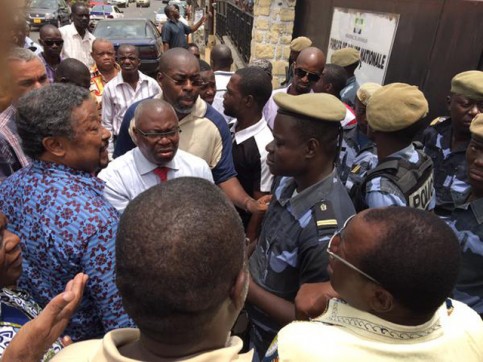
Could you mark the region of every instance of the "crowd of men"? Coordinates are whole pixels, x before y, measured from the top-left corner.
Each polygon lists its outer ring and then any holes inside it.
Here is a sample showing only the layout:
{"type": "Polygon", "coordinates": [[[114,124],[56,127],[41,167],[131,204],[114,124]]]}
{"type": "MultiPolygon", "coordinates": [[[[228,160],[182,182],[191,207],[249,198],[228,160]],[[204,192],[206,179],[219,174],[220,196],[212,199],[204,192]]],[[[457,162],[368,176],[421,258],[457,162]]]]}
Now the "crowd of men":
{"type": "Polygon", "coordinates": [[[231,49],[220,43],[211,50],[210,64],[201,59],[197,45],[186,43],[186,35],[201,25],[205,18],[191,27],[179,24],[176,8],[167,6],[170,23],[162,29],[170,32],[155,80],[141,72],[138,48],[123,43],[116,50],[108,39],[95,39],[89,32],[88,6],[78,2],[72,6],[73,23],[58,29],[50,24],[40,29],[40,55],[22,46],[11,49],[7,57],[11,100],[0,115],[0,270],[2,335],[6,336],[0,344],[6,360],[39,360],[148,361],[152,360],[217,361],[347,360],[353,358],[375,361],[393,359],[482,361],[483,351],[483,72],[471,69],[455,75],[448,87],[448,117],[437,118],[430,124],[426,118],[430,105],[418,87],[403,83],[359,85],[354,72],[361,65],[358,51],[349,47],[335,52],[330,59],[306,37],[293,39],[285,88],[272,89],[271,63],[259,59],[233,73],[231,49]],[[243,333],[237,333],[244,321],[249,321],[243,333]]]}

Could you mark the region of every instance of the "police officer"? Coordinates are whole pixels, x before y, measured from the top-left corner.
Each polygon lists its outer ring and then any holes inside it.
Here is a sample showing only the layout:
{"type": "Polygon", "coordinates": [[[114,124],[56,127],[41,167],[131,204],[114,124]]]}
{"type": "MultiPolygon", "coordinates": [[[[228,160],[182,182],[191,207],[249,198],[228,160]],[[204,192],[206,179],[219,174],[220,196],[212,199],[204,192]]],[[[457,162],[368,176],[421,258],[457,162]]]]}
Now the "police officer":
{"type": "Polygon", "coordinates": [[[350,194],[354,187],[361,184],[368,171],[376,167],[378,162],[376,147],[374,142],[368,138],[367,133],[366,107],[369,100],[373,93],[382,86],[378,84],[369,82],[363,84],[358,90],[356,94],[356,100],[355,107],[357,123],[349,128],[344,129],[344,141],[342,147],[346,149],[344,158],[339,157],[340,166],[338,167],[339,173],[345,175],[344,179],[346,188],[350,194]]]}
{"type": "Polygon", "coordinates": [[[337,154],[340,130],[340,122],[345,118],[345,106],[334,96],[322,93],[311,93],[295,96],[284,93],[275,94],[274,99],[279,108],[275,121],[273,133],[274,140],[267,146],[267,163],[272,174],[278,177],[273,186],[273,197],[265,217],[255,250],[249,261],[249,268],[252,279],[249,286],[247,308],[252,324],[250,339],[258,356],[262,357],[278,331],[282,326],[295,319],[294,299],[301,284],[328,281],[329,277],[327,271],[328,259],[325,250],[330,237],[337,228],[342,225],[347,218],[355,212],[351,201],[343,185],[339,180],[334,165],[334,160],[337,154]]]}
{"type": "Polygon", "coordinates": [[[415,136],[424,126],[423,119],[428,111],[428,104],[423,94],[417,87],[402,83],[394,83],[385,86],[376,91],[369,100],[367,107],[367,116],[370,137],[375,141],[377,148],[378,166],[368,173],[360,187],[356,200],[356,208],[359,209],[390,206],[408,206],[426,210],[433,210],[435,202],[433,183],[433,165],[431,159],[422,152],[422,148],[412,142],[415,136]]]}
{"type": "Polygon", "coordinates": [[[348,77],[347,81],[345,86],[340,93],[341,99],[342,101],[352,107],[354,107],[355,103],[356,93],[359,88],[359,84],[357,81],[354,73],[360,63],[360,54],[358,50],[354,48],[350,47],[346,47],[335,51],[331,57],[331,63],[344,67],[347,73],[348,77]]]}
{"type": "Polygon", "coordinates": [[[454,293],[454,298],[467,304],[478,312],[483,319],[483,114],[479,114],[472,122],[470,127],[471,139],[466,152],[466,160],[468,175],[468,181],[471,186],[465,196],[465,201],[461,204],[456,206],[447,222],[451,228],[452,227],[456,234],[461,245],[462,261],[459,275],[454,293]]]}
{"type": "Polygon", "coordinates": [[[442,117],[437,120],[434,125],[425,130],[423,140],[425,153],[432,158],[434,165],[434,185],[436,193],[436,206],[435,211],[438,215],[445,216],[449,215],[456,204],[463,202],[468,187],[465,154],[470,138],[469,126],[472,120],[478,113],[483,112],[483,71],[467,71],[458,74],[451,80],[451,93],[448,97],[448,106],[450,117],[442,117]]]}

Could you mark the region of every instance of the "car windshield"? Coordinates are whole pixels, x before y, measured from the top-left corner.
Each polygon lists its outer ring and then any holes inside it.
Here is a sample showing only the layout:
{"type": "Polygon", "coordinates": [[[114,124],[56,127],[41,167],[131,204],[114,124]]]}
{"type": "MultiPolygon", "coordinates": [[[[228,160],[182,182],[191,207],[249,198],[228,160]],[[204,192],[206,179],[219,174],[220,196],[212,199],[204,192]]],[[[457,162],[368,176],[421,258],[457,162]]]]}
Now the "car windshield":
{"type": "Polygon", "coordinates": [[[162,15],[166,14],[164,12],[165,7],[161,7],[157,12],[157,14],[164,14],[162,15]]]}
{"type": "Polygon", "coordinates": [[[95,5],[91,10],[91,12],[112,12],[112,6],[108,5],[95,5]]]}
{"type": "Polygon", "coordinates": [[[50,9],[56,8],[57,6],[57,0],[32,0],[30,5],[32,9],[33,8],[50,9]]]}
{"type": "Polygon", "coordinates": [[[103,21],[99,22],[95,30],[94,35],[99,38],[118,39],[127,39],[144,38],[148,37],[151,38],[155,36],[152,31],[146,22],[142,21],[131,21],[128,20],[124,21],[103,21]]]}

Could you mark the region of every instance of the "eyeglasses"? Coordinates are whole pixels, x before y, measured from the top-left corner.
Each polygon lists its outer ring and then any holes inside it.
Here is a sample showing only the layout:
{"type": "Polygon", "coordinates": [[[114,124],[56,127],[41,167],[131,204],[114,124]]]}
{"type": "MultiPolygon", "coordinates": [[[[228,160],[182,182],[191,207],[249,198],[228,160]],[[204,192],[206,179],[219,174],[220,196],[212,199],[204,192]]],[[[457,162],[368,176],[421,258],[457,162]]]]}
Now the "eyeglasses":
{"type": "Polygon", "coordinates": [[[181,129],[177,126],[175,129],[163,132],[144,132],[137,128],[133,129],[144,137],[154,140],[157,139],[161,139],[165,137],[168,138],[174,137],[176,134],[181,133],[181,129]]]}
{"type": "Polygon", "coordinates": [[[63,45],[64,41],[62,40],[43,40],[44,45],[50,47],[54,45],[54,44],[58,46],[59,47],[63,45]]]}
{"type": "Polygon", "coordinates": [[[200,87],[201,90],[205,90],[209,88],[210,87],[212,87],[216,89],[216,83],[214,82],[202,82],[201,86],[200,87]]]}
{"type": "Polygon", "coordinates": [[[355,215],[353,215],[347,219],[344,224],[343,227],[334,233],[330,240],[327,248],[327,252],[329,256],[335,259],[336,259],[355,271],[362,275],[373,282],[380,285],[381,284],[377,280],[361,270],[349,262],[338,255],[331,251],[332,243],[335,237],[340,237],[341,239],[341,234],[346,227],[348,225],[349,221],[353,219],[355,215]]]}
{"type": "Polygon", "coordinates": [[[318,74],[309,72],[301,68],[295,68],[295,74],[300,78],[304,78],[306,75],[310,82],[317,82],[320,78],[321,76],[318,74]]]}
{"type": "Polygon", "coordinates": [[[175,79],[163,72],[162,74],[163,74],[169,79],[176,85],[181,86],[185,86],[189,80],[192,85],[198,87],[202,86],[204,82],[203,81],[199,76],[189,77],[185,77],[181,79],[175,79]]]}

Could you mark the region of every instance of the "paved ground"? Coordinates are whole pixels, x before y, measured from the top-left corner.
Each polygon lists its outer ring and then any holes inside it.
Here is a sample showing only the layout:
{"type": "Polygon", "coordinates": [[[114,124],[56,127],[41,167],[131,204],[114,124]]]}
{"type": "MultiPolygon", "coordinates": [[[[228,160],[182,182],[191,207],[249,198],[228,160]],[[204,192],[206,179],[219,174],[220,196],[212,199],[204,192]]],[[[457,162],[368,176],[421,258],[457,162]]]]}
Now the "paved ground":
{"type": "MultiPolygon", "coordinates": [[[[158,10],[163,4],[161,0],[151,0],[150,7],[146,8],[136,8],[135,3],[130,3],[130,6],[127,8],[120,8],[124,13],[125,18],[140,18],[138,17],[148,18],[154,21],[155,17],[154,12],[158,10]]],[[[39,40],[38,39],[38,30],[35,30],[30,33],[30,37],[35,41],[39,40]]]]}

